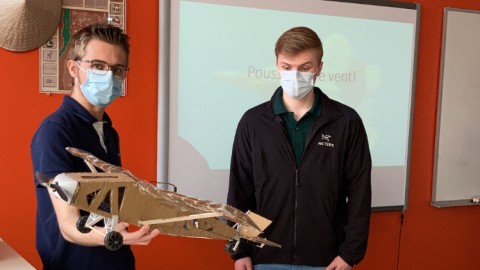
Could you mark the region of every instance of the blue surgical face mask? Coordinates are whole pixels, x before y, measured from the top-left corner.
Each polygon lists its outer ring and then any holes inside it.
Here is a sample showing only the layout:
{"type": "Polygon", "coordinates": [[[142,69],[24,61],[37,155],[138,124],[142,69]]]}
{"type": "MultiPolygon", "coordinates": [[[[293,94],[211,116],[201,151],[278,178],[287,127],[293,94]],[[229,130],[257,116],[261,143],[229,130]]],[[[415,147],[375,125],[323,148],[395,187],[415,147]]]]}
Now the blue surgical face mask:
{"type": "Polygon", "coordinates": [[[280,83],[285,93],[289,96],[295,99],[301,99],[307,95],[313,88],[314,84],[314,73],[308,72],[303,72],[295,70],[290,70],[286,71],[280,71],[280,83]]]}
{"type": "Polygon", "coordinates": [[[81,90],[84,95],[88,101],[92,104],[97,107],[104,108],[111,104],[115,99],[122,95],[123,89],[123,80],[118,79],[113,75],[112,71],[108,70],[105,74],[99,74],[94,71],[96,70],[88,69],[84,69],[77,64],[78,67],[83,70],[87,74],[86,79],[84,83],[80,85],[81,90]]]}

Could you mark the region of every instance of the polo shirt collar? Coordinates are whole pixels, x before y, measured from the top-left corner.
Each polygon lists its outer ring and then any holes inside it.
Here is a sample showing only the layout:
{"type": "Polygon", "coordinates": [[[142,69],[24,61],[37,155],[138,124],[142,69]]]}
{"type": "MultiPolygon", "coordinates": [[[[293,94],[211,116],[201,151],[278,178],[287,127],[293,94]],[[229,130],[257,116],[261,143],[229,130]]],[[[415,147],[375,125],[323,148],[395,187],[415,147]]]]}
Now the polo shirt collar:
{"type": "MultiPolygon", "coordinates": [[[[278,89],[275,95],[274,105],[273,107],[275,115],[280,115],[288,112],[282,100],[283,92],[281,88],[278,89]]],[[[314,102],[311,108],[311,109],[307,112],[316,116],[320,116],[321,112],[320,103],[321,105],[320,98],[321,98],[320,91],[318,88],[314,87],[313,92],[314,90],[315,96],[314,102]]]]}
{"type": "MultiPolygon", "coordinates": [[[[64,96],[64,98],[61,106],[66,109],[70,111],[84,121],[91,124],[98,122],[96,118],[92,116],[89,112],[74,99],[70,96],[64,96]]],[[[107,113],[105,112],[104,112],[102,121],[106,123],[111,124],[111,120],[107,113]]]]}

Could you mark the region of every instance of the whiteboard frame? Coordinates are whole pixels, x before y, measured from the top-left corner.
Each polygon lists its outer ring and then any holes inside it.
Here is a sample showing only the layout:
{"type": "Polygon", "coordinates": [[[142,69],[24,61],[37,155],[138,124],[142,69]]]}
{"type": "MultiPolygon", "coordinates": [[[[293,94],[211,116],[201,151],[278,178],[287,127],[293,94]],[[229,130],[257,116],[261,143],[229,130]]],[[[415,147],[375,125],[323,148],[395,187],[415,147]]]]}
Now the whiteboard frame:
{"type": "Polygon", "coordinates": [[[439,160],[440,134],[442,120],[442,100],[445,89],[444,88],[445,66],[446,59],[445,58],[447,41],[448,39],[447,33],[448,23],[448,14],[450,11],[457,12],[462,12],[472,14],[472,13],[480,15],[480,10],[472,10],[456,8],[446,7],[444,10],[443,19],[442,42],[441,62],[439,82],[439,89],[437,111],[436,142],[435,140],[434,170],[433,175],[432,194],[431,205],[438,208],[460,206],[469,206],[480,205],[479,203],[474,203],[473,198],[469,198],[450,200],[441,200],[437,199],[439,192],[440,184],[438,180],[439,175],[438,172],[439,160]]]}

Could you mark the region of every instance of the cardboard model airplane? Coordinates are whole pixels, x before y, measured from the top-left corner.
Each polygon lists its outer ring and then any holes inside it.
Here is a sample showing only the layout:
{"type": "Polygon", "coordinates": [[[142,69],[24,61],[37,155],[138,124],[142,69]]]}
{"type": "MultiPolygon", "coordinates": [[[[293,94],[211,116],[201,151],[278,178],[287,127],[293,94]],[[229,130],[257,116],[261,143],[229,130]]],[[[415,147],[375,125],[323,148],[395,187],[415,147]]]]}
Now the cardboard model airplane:
{"type": "Polygon", "coordinates": [[[281,245],[259,237],[263,230],[270,225],[271,221],[252,212],[245,213],[231,206],[205,200],[201,200],[158,188],[148,182],[139,179],[127,170],[123,168],[106,162],[85,151],[71,147],[65,149],[73,155],[83,159],[92,172],[88,173],[62,173],[51,179],[47,179],[42,173],[36,172],[37,180],[49,189],[58,198],[73,206],[90,213],[88,216],[81,216],[77,223],[77,228],[80,232],[87,233],[92,230],[94,225],[103,220],[106,228],[105,243],[106,248],[113,250],[119,249],[123,243],[123,238],[121,234],[115,231],[116,225],[120,221],[139,226],[150,224],[151,229],[157,228],[163,234],[187,237],[228,240],[225,249],[230,254],[235,253],[240,242],[245,242],[261,246],[268,245],[277,247],[281,245]],[[228,225],[226,221],[233,222],[233,226],[228,225]],[[103,171],[98,173],[97,168],[103,171]]]}

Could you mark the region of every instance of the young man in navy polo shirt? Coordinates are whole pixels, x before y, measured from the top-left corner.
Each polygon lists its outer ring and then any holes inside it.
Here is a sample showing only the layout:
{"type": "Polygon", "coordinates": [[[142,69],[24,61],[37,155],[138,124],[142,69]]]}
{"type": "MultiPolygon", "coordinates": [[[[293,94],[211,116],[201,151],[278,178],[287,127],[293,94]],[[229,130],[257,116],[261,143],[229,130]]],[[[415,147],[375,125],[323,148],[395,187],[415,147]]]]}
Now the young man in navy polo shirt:
{"type": "MultiPolygon", "coordinates": [[[[105,24],[95,24],[86,27],[77,32],[71,42],[70,60],[66,63],[74,82],[71,96],[65,96],[60,108],[41,123],[31,142],[31,154],[34,172],[41,172],[51,179],[62,172],[86,172],[90,171],[82,160],[69,154],[65,149],[69,145],[89,152],[101,159],[116,165],[121,165],[119,146],[119,137],[104,109],[122,94],[123,82],[128,72],[129,48],[128,36],[119,28],[105,24]]],[[[80,216],[86,213],[57,199],[35,179],[37,201],[36,244],[45,269],[135,269],[135,260],[129,245],[146,245],[160,232],[156,229],[151,231],[147,225],[135,231],[127,230],[128,224],[120,222],[115,229],[122,234],[124,245],[117,251],[107,250],[104,246],[104,237],[94,230],[85,234],[77,230],[76,223],[80,216]]],[[[101,226],[96,230],[105,231],[101,226]]]]}

